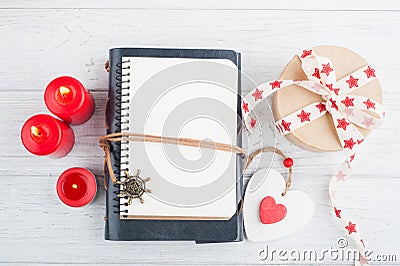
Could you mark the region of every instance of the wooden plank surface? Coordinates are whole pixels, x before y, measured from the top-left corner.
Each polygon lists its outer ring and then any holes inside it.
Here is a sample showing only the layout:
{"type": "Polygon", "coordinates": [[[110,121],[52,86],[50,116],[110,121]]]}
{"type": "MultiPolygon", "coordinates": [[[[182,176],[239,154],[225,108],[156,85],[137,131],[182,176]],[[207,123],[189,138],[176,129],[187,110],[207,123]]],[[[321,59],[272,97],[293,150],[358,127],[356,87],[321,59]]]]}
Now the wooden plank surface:
{"type": "Polygon", "coordinates": [[[260,1],[254,0],[242,1],[236,0],[232,1],[228,0],[214,1],[187,1],[183,0],[161,1],[149,1],[145,0],[131,1],[116,0],[112,1],[103,1],[93,0],[81,1],[77,0],[63,1],[58,0],[54,1],[38,0],[33,2],[28,0],[23,0],[19,1],[4,1],[0,3],[0,7],[11,9],[15,8],[20,9],[52,9],[56,8],[69,9],[123,9],[178,10],[352,10],[356,11],[373,10],[400,10],[400,3],[395,0],[369,1],[358,0],[348,1],[344,0],[326,1],[311,0],[304,2],[294,0],[276,1],[260,1]]]}
{"type": "MultiPolygon", "coordinates": [[[[55,191],[55,183],[59,174],[65,169],[72,166],[88,167],[94,171],[100,185],[102,181],[102,152],[98,146],[98,137],[104,133],[104,106],[107,88],[107,75],[103,67],[110,47],[121,46],[231,48],[242,52],[243,71],[258,83],[277,77],[291,56],[301,49],[323,44],[341,45],[355,50],[368,59],[379,71],[384,90],[384,103],[387,114],[385,123],[372,134],[360,150],[355,166],[354,175],[340,194],[359,223],[370,249],[378,253],[399,255],[400,219],[398,203],[400,140],[396,133],[400,126],[398,102],[400,98],[397,78],[400,72],[400,21],[398,1],[371,2],[357,1],[343,1],[322,4],[318,1],[303,3],[296,1],[274,3],[254,2],[203,1],[191,3],[182,1],[152,3],[146,2],[74,1],[70,4],[65,1],[1,1],[0,6],[0,77],[0,123],[3,136],[0,140],[0,252],[0,263],[11,264],[161,264],[266,264],[256,256],[266,243],[245,243],[200,245],[184,242],[123,243],[103,241],[105,204],[104,191],[99,184],[99,194],[92,204],[82,209],[68,209],[58,201],[55,191]],[[43,102],[43,91],[50,79],[65,74],[76,76],[90,89],[96,99],[96,113],[87,124],[74,127],[77,138],[76,145],[69,156],[56,160],[31,156],[22,147],[19,137],[20,128],[25,120],[34,113],[48,113],[43,102]]],[[[328,204],[327,187],[330,175],[342,159],[341,153],[314,153],[301,150],[278,135],[276,144],[294,159],[296,164],[293,188],[308,191],[316,205],[315,215],[309,225],[294,235],[267,244],[272,248],[299,249],[314,248],[318,250],[336,245],[337,239],[345,234],[337,226],[328,204]]]]}

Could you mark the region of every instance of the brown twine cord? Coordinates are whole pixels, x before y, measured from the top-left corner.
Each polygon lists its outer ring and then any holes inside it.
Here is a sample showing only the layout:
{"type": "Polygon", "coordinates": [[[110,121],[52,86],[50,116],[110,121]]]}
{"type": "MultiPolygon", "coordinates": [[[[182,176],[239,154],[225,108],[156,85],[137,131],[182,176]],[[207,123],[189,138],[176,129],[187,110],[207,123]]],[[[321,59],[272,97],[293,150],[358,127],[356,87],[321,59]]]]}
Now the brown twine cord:
{"type": "MultiPolygon", "coordinates": [[[[162,143],[180,145],[195,147],[199,147],[230,152],[239,154],[245,157],[245,162],[243,166],[243,172],[250,166],[253,161],[259,154],[267,152],[274,152],[285,158],[286,158],[285,154],[280,150],[274,147],[264,147],[255,151],[248,156],[246,156],[245,150],[240,147],[233,145],[209,141],[186,138],[163,137],[154,135],[123,132],[119,132],[110,134],[100,137],[99,143],[101,148],[104,150],[105,154],[104,168],[107,168],[113,183],[117,183],[117,179],[113,171],[111,163],[111,159],[110,142],[131,141],[162,143]]],[[[281,196],[286,194],[290,187],[292,180],[292,167],[290,167],[285,189],[281,196]]],[[[104,179],[104,187],[107,189],[106,179],[104,179]]]]}
{"type": "MultiPolygon", "coordinates": [[[[283,158],[287,158],[285,154],[280,150],[274,147],[264,147],[255,151],[248,156],[243,168],[246,169],[250,166],[255,157],[262,153],[269,152],[274,152],[278,154],[283,158]]],[[[288,170],[288,175],[284,192],[283,191],[282,196],[285,196],[289,189],[292,182],[292,179],[293,171],[292,167],[289,167],[288,170]]]]}
{"type": "Polygon", "coordinates": [[[110,72],[110,64],[109,60],[107,60],[104,65],[105,70],[108,72],[110,72]]]}

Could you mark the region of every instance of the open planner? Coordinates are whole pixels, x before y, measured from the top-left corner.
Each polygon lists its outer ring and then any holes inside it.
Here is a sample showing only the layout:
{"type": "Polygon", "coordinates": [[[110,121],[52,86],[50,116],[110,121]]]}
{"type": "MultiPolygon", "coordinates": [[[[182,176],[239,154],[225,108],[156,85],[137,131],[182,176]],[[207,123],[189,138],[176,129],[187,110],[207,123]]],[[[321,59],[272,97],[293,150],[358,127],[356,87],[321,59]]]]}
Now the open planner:
{"type": "MultiPolygon", "coordinates": [[[[239,211],[242,194],[241,163],[241,156],[231,152],[201,147],[193,147],[164,142],[123,141],[110,143],[113,173],[122,183],[130,176],[137,176],[144,180],[147,190],[139,198],[131,199],[122,193],[124,187],[120,184],[113,184],[106,170],[107,194],[107,206],[105,238],[109,240],[193,240],[197,242],[218,242],[239,241],[243,239],[242,216],[239,211]]],[[[115,48],[110,50],[109,98],[107,103],[106,120],[108,134],[120,132],[146,134],[150,136],[200,140],[241,146],[240,123],[240,54],[231,50],[134,48],[115,48]]]]}

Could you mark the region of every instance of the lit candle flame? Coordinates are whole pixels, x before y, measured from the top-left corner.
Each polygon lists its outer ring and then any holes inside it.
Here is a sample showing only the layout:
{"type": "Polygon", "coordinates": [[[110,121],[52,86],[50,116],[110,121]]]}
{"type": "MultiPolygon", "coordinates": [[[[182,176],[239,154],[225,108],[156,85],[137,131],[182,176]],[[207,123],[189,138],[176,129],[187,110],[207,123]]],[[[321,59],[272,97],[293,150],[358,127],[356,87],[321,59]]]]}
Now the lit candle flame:
{"type": "Polygon", "coordinates": [[[70,93],[71,91],[70,89],[64,86],[60,86],[59,89],[61,95],[64,96],[70,93]]]}
{"type": "Polygon", "coordinates": [[[31,134],[37,137],[40,136],[41,133],[40,132],[39,128],[35,126],[31,126],[30,131],[31,129],[31,134]]]}
{"type": "Polygon", "coordinates": [[[77,189],[78,188],[77,184],[73,184],[72,187],[72,188],[77,189]]]}

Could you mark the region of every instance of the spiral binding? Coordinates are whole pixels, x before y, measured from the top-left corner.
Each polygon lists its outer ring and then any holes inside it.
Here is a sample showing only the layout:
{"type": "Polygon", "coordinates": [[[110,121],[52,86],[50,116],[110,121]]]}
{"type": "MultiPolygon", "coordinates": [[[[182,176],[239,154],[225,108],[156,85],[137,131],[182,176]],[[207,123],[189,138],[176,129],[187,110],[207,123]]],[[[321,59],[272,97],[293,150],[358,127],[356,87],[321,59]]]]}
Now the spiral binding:
{"type": "MultiPolygon", "coordinates": [[[[130,59],[122,58],[121,62],[117,63],[115,68],[116,76],[116,82],[115,86],[117,87],[116,91],[116,112],[115,121],[116,132],[125,132],[129,131],[129,103],[131,76],[130,67],[130,59]]],[[[124,173],[124,170],[128,170],[129,160],[129,141],[121,141],[119,145],[120,147],[120,161],[119,165],[114,163],[114,168],[117,169],[119,168],[120,173],[124,173]]],[[[116,203],[112,206],[119,210],[113,212],[119,214],[128,213],[128,209],[122,209],[123,206],[128,206],[127,197],[120,197],[119,195],[121,186],[118,184],[113,184],[118,190],[113,191],[114,195],[113,199],[116,203]]],[[[125,177],[118,174],[114,172],[117,177],[118,181],[125,177]]],[[[127,218],[127,215],[123,215],[123,217],[127,218]]]]}

